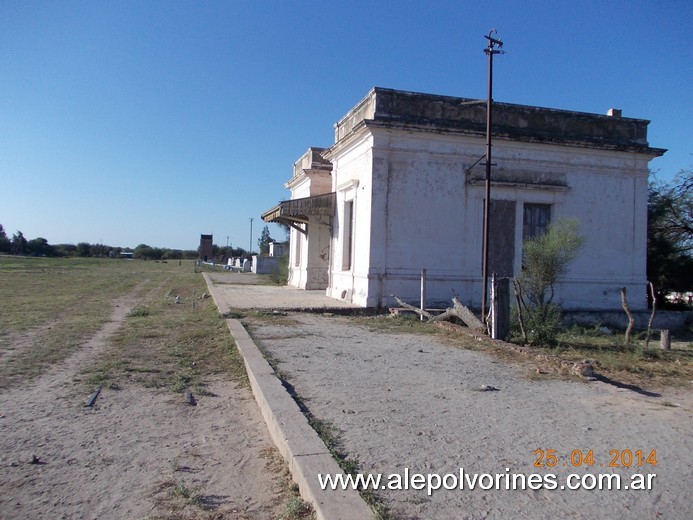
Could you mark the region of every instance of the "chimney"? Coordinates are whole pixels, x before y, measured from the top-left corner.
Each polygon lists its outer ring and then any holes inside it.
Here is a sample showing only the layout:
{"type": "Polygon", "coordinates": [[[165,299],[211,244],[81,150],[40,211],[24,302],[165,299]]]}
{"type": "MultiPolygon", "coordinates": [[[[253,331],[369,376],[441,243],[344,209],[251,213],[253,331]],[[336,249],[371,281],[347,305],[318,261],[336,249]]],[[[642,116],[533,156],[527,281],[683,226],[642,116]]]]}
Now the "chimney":
{"type": "Polygon", "coordinates": [[[607,116],[618,118],[622,117],[622,109],[621,109],[612,108],[607,111],[607,116]]]}

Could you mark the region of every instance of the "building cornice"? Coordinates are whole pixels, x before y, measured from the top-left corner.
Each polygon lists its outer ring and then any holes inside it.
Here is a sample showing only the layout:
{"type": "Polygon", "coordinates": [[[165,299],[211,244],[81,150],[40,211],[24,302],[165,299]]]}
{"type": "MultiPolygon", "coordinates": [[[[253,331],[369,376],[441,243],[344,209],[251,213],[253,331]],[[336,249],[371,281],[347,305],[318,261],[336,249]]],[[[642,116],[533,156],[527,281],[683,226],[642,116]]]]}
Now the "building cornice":
{"type": "MultiPolygon", "coordinates": [[[[610,110],[607,115],[498,102],[494,102],[494,122],[492,130],[494,138],[532,143],[543,143],[567,146],[643,153],[651,157],[658,157],[665,153],[666,149],[651,147],[647,141],[647,127],[650,121],[645,119],[622,117],[620,110],[610,110]]],[[[483,100],[426,94],[374,87],[363,99],[335,124],[335,144],[321,155],[329,159],[342,141],[348,142],[365,127],[372,129],[378,128],[413,132],[486,137],[486,106],[483,100]]]]}

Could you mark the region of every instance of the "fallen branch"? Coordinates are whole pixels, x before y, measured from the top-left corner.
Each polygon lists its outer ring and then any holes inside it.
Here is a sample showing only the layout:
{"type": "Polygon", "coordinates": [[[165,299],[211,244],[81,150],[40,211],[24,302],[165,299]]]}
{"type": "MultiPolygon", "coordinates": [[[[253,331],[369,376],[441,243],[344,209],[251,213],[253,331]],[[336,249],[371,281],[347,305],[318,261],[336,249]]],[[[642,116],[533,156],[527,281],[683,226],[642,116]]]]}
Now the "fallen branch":
{"type": "Polygon", "coordinates": [[[421,316],[425,317],[430,320],[435,317],[423,309],[416,307],[405,302],[396,296],[395,295],[391,295],[397,302],[400,306],[415,312],[421,316]]]}
{"type": "Polygon", "coordinates": [[[391,295],[397,302],[400,306],[412,311],[432,322],[449,321],[451,317],[456,317],[466,324],[468,327],[476,332],[484,333],[486,328],[480,320],[466,306],[465,307],[455,295],[452,299],[453,307],[447,309],[442,314],[435,316],[424,310],[409,304],[394,295],[391,295]]]}
{"type": "Polygon", "coordinates": [[[455,316],[461,320],[471,329],[480,332],[486,332],[486,327],[467,307],[462,304],[456,296],[452,298],[454,308],[455,316]]]}

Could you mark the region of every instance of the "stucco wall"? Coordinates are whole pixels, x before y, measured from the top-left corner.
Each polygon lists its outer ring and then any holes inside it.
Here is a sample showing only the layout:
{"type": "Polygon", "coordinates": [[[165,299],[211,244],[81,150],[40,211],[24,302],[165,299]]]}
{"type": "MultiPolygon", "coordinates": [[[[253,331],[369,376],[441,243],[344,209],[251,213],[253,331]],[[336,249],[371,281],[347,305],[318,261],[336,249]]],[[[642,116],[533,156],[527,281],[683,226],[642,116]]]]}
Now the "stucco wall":
{"type": "MultiPolygon", "coordinates": [[[[454,290],[466,304],[478,306],[481,298],[481,258],[484,184],[471,181],[481,166],[477,166],[469,176],[464,170],[484,153],[483,143],[477,138],[374,129],[341,151],[334,163],[333,188],[338,195],[329,295],[367,306],[392,304],[391,293],[414,302],[419,297],[419,269],[427,268],[429,302],[448,302],[454,290]],[[342,270],[344,202],[354,197],[356,220],[352,270],[342,270]]],[[[492,186],[492,199],[516,201],[514,267],[516,274],[521,269],[522,216],[524,203],[551,204],[551,219],[576,218],[586,239],[585,247],[556,292],[556,300],[569,309],[619,309],[619,287],[628,287],[631,308],[645,309],[645,268],[647,157],[630,152],[606,151],[557,145],[498,140],[494,144],[494,161],[501,184],[492,186]]]]}
{"type": "Polygon", "coordinates": [[[332,191],[336,191],[337,209],[333,222],[333,237],[331,246],[332,256],[330,264],[330,286],[327,291],[328,296],[353,302],[365,306],[375,305],[368,300],[370,287],[369,280],[369,256],[373,242],[371,236],[371,222],[375,227],[378,223],[371,219],[371,197],[374,196],[371,175],[372,166],[371,137],[366,134],[363,138],[352,142],[341,151],[337,166],[333,162],[332,191]],[[351,200],[354,212],[351,254],[350,260],[346,258],[348,250],[346,243],[348,232],[348,225],[345,221],[345,205],[351,200]],[[349,263],[351,268],[344,268],[349,263]]]}
{"type": "MultiPolygon", "coordinates": [[[[305,263],[306,247],[304,236],[295,228],[291,228],[289,238],[289,268],[288,285],[302,289],[306,289],[306,267],[305,263]]],[[[287,185],[291,185],[291,199],[302,198],[310,196],[311,182],[310,177],[303,175],[299,177],[295,176],[287,185]]]]}
{"type": "MultiPolygon", "coordinates": [[[[336,192],[336,213],[333,222],[327,295],[367,306],[392,305],[391,293],[413,302],[419,298],[419,270],[427,268],[429,302],[448,302],[454,291],[467,305],[480,306],[483,217],[486,106],[478,100],[374,88],[335,125],[335,145],[320,153],[333,165],[331,190],[336,192]],[[354,207],[353,247],[347,248],[349,233],[347,208],[354,207]],[[350,262],[344,256],[350,250],[350,262]]],[[[576,218],[586,239],[585,247],[555,291],[555,299],[567,309],[620,309],[619,289],[627,286],[632,309],[645,309],[646,218],[648,161],[666,151],[648,146],[647,120],[622,117],[619,111],[607,116],[535,107],[495,103],[493,140],[491,262],[516,275],[521,271],[524,209],[527,204],[550,205],[550,219],[576,218]]]]}
{"type": "MultiPolygon", "coordinates": [[[[330,242],[330,223],[329,218],[310,217],[306,235],[294,228],[290,230],[289,253],[289,270],[288,285],[307,290],[326,289],[328,285],[328,274],[330,242]]],[[[293,177],[286,185],[291,191],[291,200],[325,194],[331,192],[332,182],[330,171],[311,167],[319,156],[311,149],[296,162],[293,177]]]]}

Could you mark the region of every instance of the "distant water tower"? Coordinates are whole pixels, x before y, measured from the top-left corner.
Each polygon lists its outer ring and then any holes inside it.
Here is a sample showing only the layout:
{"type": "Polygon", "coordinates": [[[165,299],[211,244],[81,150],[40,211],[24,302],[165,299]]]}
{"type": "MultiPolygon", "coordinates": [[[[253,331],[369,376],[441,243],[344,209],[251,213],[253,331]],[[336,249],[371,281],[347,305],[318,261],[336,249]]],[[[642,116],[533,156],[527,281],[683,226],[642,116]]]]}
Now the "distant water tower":
{"type": "Polygon", "coordinates": [[[199,259],[205,262],[209,261],[213,259],[213,234],[201,234],[200,243],[198,250],[199,255],[199,259]]]}

